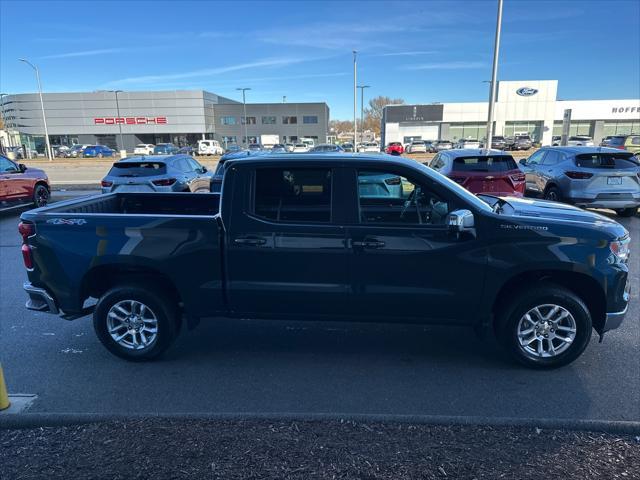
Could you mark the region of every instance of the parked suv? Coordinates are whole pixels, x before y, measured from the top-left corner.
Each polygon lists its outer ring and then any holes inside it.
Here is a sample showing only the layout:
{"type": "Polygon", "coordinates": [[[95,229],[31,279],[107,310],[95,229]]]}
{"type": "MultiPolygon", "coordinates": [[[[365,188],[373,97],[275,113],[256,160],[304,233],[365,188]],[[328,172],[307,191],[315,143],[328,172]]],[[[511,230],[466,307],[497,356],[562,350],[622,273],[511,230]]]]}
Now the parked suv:
{"type": "Polygon", "coordinates": [[[392,155],[400,155],[404,153],[404,148],[400,142],[390,142],[387,146],[385,150],[385,153],[392,155]]]}
{"type": "Polygon", "coordinates": [[[427,148],[425,142],[421,140],[415,140],[410,143],[409,143],[405,149],[406,154],[421,153],[427,153],[427,148]]]}
{"type": "Polygon", "coordinates": [[[114,153],[113,150],[106,146],[102,145],[92,145],[85,148],[83,152],[83,157],[95,158],[112,157],[114,153]]]}
{"type": "Polygon", "coordinates": [[[50,197],[50,187],[48,178],[44,171],[34,168],[30,168],[20,163],[16,163],[4,156],[0,155],[0,211],[11,209],[26,204],[32,204],[36,207],[41,207],[46,205],[50,197]]]}
{"type": "Polygon", "coordinates": [[[480,148],[480,142],[476,139],[459,139],[457,143],[455,148],[458,149],[476,149],[480,148]]]}
{"type": "Polygon", "coordinates": [[[525,190],[525,175],[519,168],[512,156],[499,150],[461,149],[439,152],[428,165],[433,169],[457,182],[471,192],[475,194],[487,193],[498,196],[510,196],[523,197],[525,190]]]}
{"type": "Polygon", "coordinates": [[[618,136],[607,137],[607,142],[610,147],[622,150],[626,150],[631,152],[635,154],[640,154],[640,135],[622,135],[618,136]]]}
{"type": "Polygon", "coordinates": [[[552,201],[562,201],[583,207],[608,208],[615,210],[620,216],[632,216],[640,205],[640,164],[633,153],[605,147],[543,147],[528,158],[520,161],[521,169],[526,173],[526,191],[552,201]]]}
{"type": "Polygon", "coordinates": [[[197,149],[199,155],[223,155],[224,151],[217,140],[212,140],[199,140],[198,143],[198,151],[197,149]]]}
{"type": "Polygon", "coordinates": [[[529,150],[532,146],[532,141],[530,135],[518,135],[520,136],[511,137],[506,140],[506,150],[529,150]]]}
{"type": "Polygon", "coordinates": [[[134,154],[137,155],[152,155],[155,147],[153,144],[138,144],[134,149],[134,154]]]}
{"type": "Polygon", "coordinates": [[[491,143],[491,147],[492,149],[505,150],[506,148],[506,142],[504,136],[493,136],[492,139],[491,143]]]}
{"type": "Polygon", "coordinates": [[[154,147],[153,154],[156,155],[170,155],[178,153],[179,148],[175,145],[171,143],[159,143],[154,147]]]}

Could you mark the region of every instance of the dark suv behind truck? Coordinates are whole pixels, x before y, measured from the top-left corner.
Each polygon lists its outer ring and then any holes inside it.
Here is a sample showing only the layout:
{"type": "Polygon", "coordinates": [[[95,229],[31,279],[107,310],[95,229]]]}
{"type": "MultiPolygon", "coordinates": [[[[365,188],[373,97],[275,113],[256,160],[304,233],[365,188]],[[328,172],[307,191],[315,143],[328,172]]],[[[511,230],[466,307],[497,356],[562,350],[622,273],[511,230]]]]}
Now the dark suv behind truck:
{"type": "Polygon", "coordinates": [[[472,195],[457,183],[416,162],[386,155],[338,154],[275,154],[269,157],[228,160],[225,165],[222,194],[118,193],[69,201],[21,214],[22,251],[28,272],[28,309],[57,313],[70,320],[92,312],[96,334],[110,352],[133,361],[158,357],[174,340],[183,320],[192,326],[205,317],[341,320],[434,323],[471,326],[482,332],[491,328],[514,358],[531,367],[556,367],[573,361],[585,350],[594,329],[601,334],[620,325],[629,303],[628,268],[630,235],[621,225],[606,217],[563,204],[542,201],[472,195]]]}

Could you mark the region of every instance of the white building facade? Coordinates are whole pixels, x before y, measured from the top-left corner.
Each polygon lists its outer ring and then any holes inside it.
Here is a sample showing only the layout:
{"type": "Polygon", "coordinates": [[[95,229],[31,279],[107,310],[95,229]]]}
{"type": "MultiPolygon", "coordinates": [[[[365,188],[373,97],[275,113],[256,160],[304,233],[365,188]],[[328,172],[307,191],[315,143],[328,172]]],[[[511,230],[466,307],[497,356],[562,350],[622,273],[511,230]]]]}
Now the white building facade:
{"type": "MultiPolygon", "coordinates": [[[[563,116],[566,109],[571,109],[570,135],[588,135],[598,142],[607,135],[628,134],[640,134],[640,99],[604,100],[584,100],[566,101],[557,99],[558,80],[538,80],[534,81],[498,81],[498,93],[495,108],[494,134],[506,136],[527,133],[537,142],[546,145],[552,144],[552,136],[561,135],[563,116]]],[[[488,102],[470,102],[421,105],[392,105],[385,107],[382,122],[382,140],[385,144],[396,141],[405,143],[415,140],[447,140],[456,141],[462,138],[486,139],[486,127],[488,108],[488,102]]]]}

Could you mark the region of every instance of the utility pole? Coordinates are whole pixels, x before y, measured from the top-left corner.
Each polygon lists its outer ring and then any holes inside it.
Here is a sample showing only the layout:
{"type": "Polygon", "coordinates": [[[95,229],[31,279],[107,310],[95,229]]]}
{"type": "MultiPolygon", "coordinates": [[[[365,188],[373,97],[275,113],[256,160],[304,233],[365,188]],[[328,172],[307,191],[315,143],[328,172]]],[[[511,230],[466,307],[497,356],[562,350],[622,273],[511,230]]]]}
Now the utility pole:
{"type": "Polygon", "coordinates": [[[51,146],[49,138],[44,105],[39,70],[36,66],[27,60],[22,58],[18,60],[25,63],[34,69],[36,76],[41,107],[44,127],[47,155],[49,161],[52,161],[53,158],[51,146]]]}
{"type": "Polygon", "coordinates": [[[360,114],[361,123],[360,128],[361,126],[361,141],[363,141],[364,129],[364,118],[363,114],[364,108],[364,89],[369,88],[371,87],[368,85],[362,85],[360,86],[356,86],[361,90],[360,94],[361,98],[361,116],[360,114]]]}
{"type": "Polygon", "coordinates": [[[490,93],[488,109],[488,118],[487,123],[485,148],[491,148],[493,133],[494,110],[497,87],[497,75],[499,55],[501,29],[503,5],[503,0],[498,0],[498,6],[496,30],[495,36],[492,71],[492,76],[490,88],[490,93]]]}
{"type": "Polygon", "coordinates": [[[242,91],[243,107],[244,121],[244,139],[246,144],[248,145],[247,123],[246,106],[246,99],[245,92],[249,90],[251,90],[252,89],[247,87],[244,87],[240,88],[236,88],[236,90],[241,91],[242,91]]]}
{"type": "Polygon", "coordinates": [[[287,99],[286,95],[283,95],[282,98],[282,103],[286,103],[286,97],[287,99]]]}
{"type": "Polygon", "coordinates": [[[357,51],[353,49],[353,113],[354,135],[354,153],[357,149],[356,147],[357,137],[357,51]]]}

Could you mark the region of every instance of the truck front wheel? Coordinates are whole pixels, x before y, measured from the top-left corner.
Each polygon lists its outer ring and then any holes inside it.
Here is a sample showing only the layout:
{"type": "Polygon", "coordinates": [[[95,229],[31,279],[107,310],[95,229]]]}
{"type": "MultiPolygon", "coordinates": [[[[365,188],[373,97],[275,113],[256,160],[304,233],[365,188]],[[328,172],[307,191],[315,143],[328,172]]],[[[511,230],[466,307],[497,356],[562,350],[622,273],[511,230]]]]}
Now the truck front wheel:
{"type": "Polygon", "coordinates": [[[93,317],[94,329],[100,341],[112,354],[130,361],[142,361],[154,359],[163,353],[172,343],[177,335],[179,320],[179,311],[177,303],[172,297],[161,290],[135,285],[122,285],[110,289],[98,300],[93,317]]]}
{"type": "Polygon", "coordinates": [[[555,368],[569,364],[581,355],[589,343],[592,332],[592,320],[588,309],[582,300],[571,291],[555,284],[535,287],[516,296],[497,317],[496,333],[500,342],[515,360],[529,367],[545,369],[555,368]]]}

